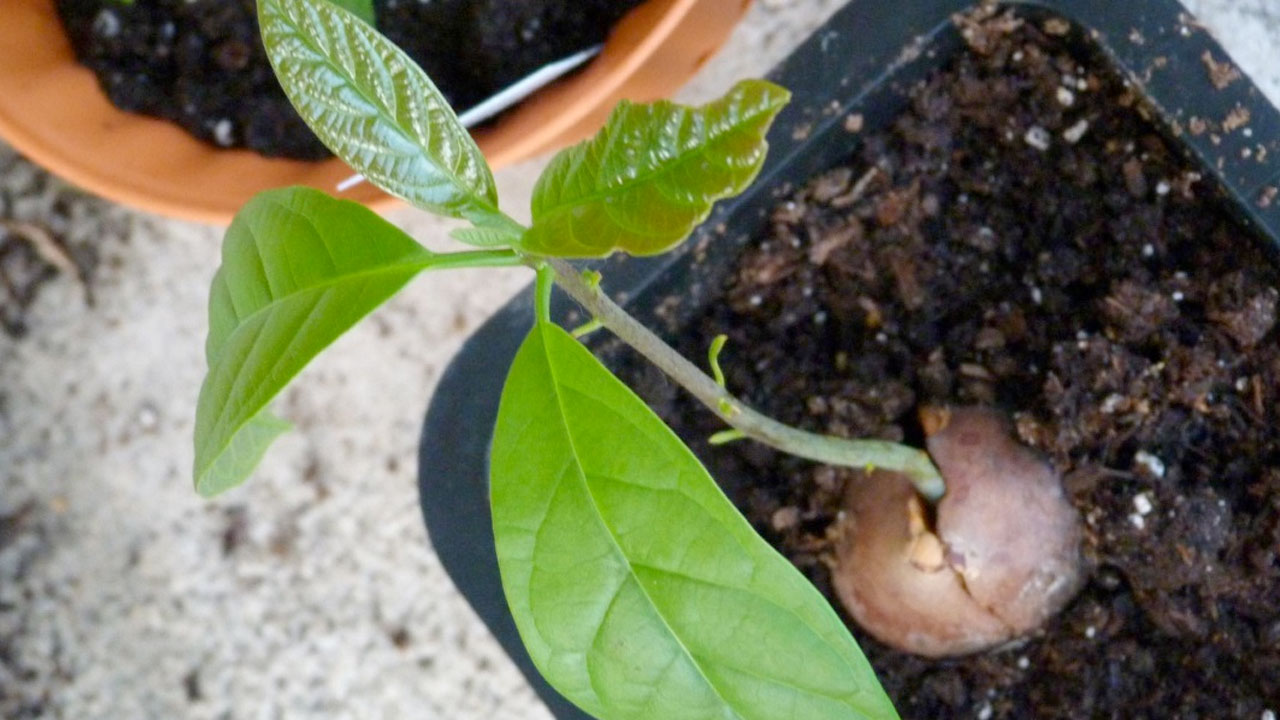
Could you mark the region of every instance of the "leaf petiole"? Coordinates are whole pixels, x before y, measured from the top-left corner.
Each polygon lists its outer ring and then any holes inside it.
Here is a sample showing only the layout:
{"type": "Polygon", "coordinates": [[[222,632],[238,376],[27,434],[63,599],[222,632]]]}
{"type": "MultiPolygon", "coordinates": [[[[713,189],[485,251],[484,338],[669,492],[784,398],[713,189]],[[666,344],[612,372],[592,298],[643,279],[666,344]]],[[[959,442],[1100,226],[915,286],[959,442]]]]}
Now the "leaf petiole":
{"type": "Polygon", "coordinates": [[[525,264],[525,259],[515,251],[507,249],[493,250],[465,251],[435,254],[431,264],[432,269],[456,269],[490,267],[513,267],[525,264]]]}
{"type": "Polygon", "coordinates": [[[739,440],[747,438],[747,435],[740,430],[736,429],[730,429],[717,432],[710,436],[708,440],[709,444],[716,446],[727,444],[739,440]]]}
{"type": "Polygon", "coordinates": [[[593,318],[572,330],[571,334],[575,339],[579,339],[591,333],[603,328],[603,324],[597,319],[593,318]]]}

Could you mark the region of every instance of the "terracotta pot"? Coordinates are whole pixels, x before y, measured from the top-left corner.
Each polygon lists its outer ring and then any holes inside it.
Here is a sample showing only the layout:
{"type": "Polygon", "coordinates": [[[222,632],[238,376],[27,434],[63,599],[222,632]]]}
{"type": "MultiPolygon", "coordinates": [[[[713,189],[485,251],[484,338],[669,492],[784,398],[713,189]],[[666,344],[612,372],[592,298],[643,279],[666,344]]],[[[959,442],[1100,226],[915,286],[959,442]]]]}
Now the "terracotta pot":
{"type": "MultiPolygon", "coordinates": [[[[337,159],[316,163],[264,158],[245,150],[222,150],[202,143],[171,123],[121,111],[109,103],[91,72],[76,63],[52,0],[6,0],[0,31],[0,136],[30,159],[77,186],[123,204],[181,219],[225,225],[244,202],[261,189],[293,184],[310,185],[330,191],[352,171],[337,159]]],[[[489,128],[476,132],[477,142],[496,169],[578,141],[598,128],[618,99],[650,100],[669,95],[690,78],[716,51],[750,4],[750,0],[650,0],[629,14],[616,26],[601,55],[582,71],[537,94],[489,128]]],[[[381,209],[398,202],[366,184],[343,194],[381,209]]]]}

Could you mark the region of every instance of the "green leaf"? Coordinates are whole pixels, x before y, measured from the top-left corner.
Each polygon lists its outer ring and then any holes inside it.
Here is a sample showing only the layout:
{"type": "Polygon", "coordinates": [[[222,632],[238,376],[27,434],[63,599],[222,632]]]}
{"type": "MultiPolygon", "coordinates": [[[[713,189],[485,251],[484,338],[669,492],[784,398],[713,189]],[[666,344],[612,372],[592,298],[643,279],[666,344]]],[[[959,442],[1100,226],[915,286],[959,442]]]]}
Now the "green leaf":
{"type": "Polygon", "coordinates": [[[300,114],[325,145],[380,188],[415,205],[448,216],[466,218],[481,226],[509,227],[514,224],[499,211],[493,176],[482,154],[436,87],[406,54],[368,25],[324,0],[259,0],[259,16],[265,47],[283,88],[300,114]]]}
{"type": "Polygon", "coordinates": [[[520,235],[502,229],[482,227],[466,227],[455,229],[449,233],[450,237],[470,245],[481,247],[512,247],[520,241],[520,235]]]}
{"type": "Polygon", "coordinates": [[[376,15],[373,0],[329,0],[333,4],[350,12],[371,26],[376,25],[376,15]]]}
{"type": "Polygon", "coordinates": [[[558,690],[590,714],[610,720],[733,718],[768,720],[811,720],[897,717],[865,659],[832,608],[794,568],[763,541],[733,507],[689,450],[638,398],[557,325],[540,322],[518,351],[504,389],[491,454],[491,493],[495,537],[504,587],[521,635],[537,667],[558,690]]]}
{"type": "Polygon", "coordinates": [[[213,280],[209,304],[209,333],[205,348],[209,369],[199,396],[195,432],[195,485],[201,495],[214,495],[242,482],[286,425],[267,414],[263,408],[313,357],[424,269],[514,263],[515,254],[492,251],[442,255],[427,251],[394,226],[355,202],[337,200],[309,188],[291,188],[261,193],[242,208],[225,235],[221,266],[213,280]]]}
{"type": "Polygon", "coordinates": [[[533,225],[521,245],[531,253],[564,257],[602,257],[618,249],[638,256],[661,253],[683,240],[708,214],[715,201],[742,192],[756,176],[768,151],[765,136],[774,118],[791,96],[785,89],[761,80],[746,80],[736,85],[725,97],[696,109],[665,101],[649,104],[621,103],[596,137],[560,152],[547,167],[535,187],[532,204],[533,225]]]}
{"type": "MultiPolygon", "coordinates": [[[[264,409],[243,424],[230,439],[223,451],[214,456],[203,473],[197,470],[196,490],[206,496],[212,496],[239,484],[252,473],[275,438],[292,428],[290,424],[264,409]]],[[[197,429],[197,448],[202,430],[197,429]]]]}

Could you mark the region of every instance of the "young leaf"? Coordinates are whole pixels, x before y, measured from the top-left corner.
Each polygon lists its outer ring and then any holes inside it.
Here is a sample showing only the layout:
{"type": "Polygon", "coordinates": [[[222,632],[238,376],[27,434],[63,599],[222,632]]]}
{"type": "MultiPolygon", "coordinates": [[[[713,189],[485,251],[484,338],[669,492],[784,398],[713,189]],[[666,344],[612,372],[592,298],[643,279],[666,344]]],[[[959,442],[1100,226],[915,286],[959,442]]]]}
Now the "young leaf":
{"type": "Polygon", "coordinates": [[[513,223],[498,210],[494,179],[482,154],[436,87],[406,54],[368,25],[324,0],[259,0],[259,16],[265,48],[283,88],[303,118],[325,145],[377,186],[418,206],[445,215],[465,218],[480,226],[510,227],[513,223]]]}
{"type": "Polygon", "coordinates": [[[688,448],[627,388],[557,325],[539,323],[520,348],[504,387],[491,454],[491,487],[494,530],[503,584],[521,635],[537,667],[552,685],[587,712],[609,720],[733,718],[769,720],[811,720],[897,717],[864,657],[829,604],[786,560],[771,549],[735,510],[688,448]]]}
{"type": "Polygon", "coordinates": [[[360,19],[372,26],[376,23],[376,15],[373,0],[329,0],[335,5],[342,8],[355,15],[360,19]]]}
{"type": "Polygon", "coordinates": [[[337,200],[310,188],[291,188],[261,193],[243,207],[226,233],[222,253],[223,262],[211,285],[206,353],[209,369],[199,396],[195,432],[195,485],[200,494],[212,495],[241,483],[285,425],[264,412],[265,405],[318,353],[424,269],[498,263],[515,255],[490,251],[441,255],[427,251],[398,229],[358,203],[337,200]]]}
{"type": "Polygon", "coordinates": [[[715,201],[742,192],[756,176],[768,150],[765,135],[773,120],[791,96],[785,89],[761,80],[745,80],[736,85],[725,97],[696,109],[665,101],[649,104],[620,103],[596,137],[560,152],[544,171],[535,188],[532,203],[533,225],[521,244],[528,252],[561,257],[601,257],[618,249],[636,255],[658,254],[680,242],[706,217],[715,201]]]}

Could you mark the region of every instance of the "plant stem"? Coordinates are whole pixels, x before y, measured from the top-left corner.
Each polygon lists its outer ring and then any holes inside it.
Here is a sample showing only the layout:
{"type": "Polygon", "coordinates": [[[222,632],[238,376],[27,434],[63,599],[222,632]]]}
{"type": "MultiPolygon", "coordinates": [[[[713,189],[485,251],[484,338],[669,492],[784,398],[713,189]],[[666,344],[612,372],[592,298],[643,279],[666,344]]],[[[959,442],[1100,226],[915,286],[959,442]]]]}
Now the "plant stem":
{"type": "Polygon", "coordinates": [[[652,362],[733,428],[747,437],[787,453],[824,463],[863,470],[875,468],[897,471],[907,476],[922,495],[932,501],[938,500],[945,491],[943,479],[925,451],[905,445],[881,440],[846,439],[803,431],[776,421],[747,406],[610,299],[599,287],[587,282],[579,271],[562,259],[546,259],[546,263],[554,270],[556,282],[606,328],[652,362]]]}
{"type": "Polygon", "coordinates": [[[535,312],[539,323],[551,323],[551,297],[555,274],[553,269],[545,263],[541,263],[536,269],[537,277],[535,288],[535,312]]]}

